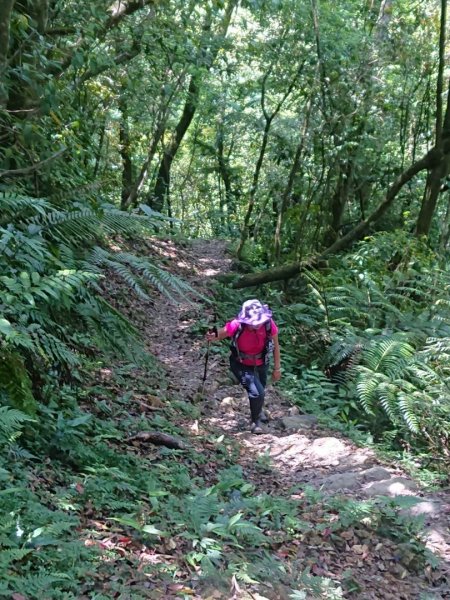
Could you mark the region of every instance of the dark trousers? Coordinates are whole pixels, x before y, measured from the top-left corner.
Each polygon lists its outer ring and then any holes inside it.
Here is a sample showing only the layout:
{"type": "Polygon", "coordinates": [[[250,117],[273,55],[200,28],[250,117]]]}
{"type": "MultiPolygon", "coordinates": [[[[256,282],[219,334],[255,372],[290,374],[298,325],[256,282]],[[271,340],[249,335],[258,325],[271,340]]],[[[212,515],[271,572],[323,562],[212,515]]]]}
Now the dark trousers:
{"type": "Polygon", "coordinates": [[[244,365],[237,361],[235,357],[231,354],[230,359],[230,367],[232,372],[246,390],[249,399],[252,422],[256,422],[260,417],[264,402],[267,377],[268,366],[264,364],[260,366],[250,366],[244,365]]]}

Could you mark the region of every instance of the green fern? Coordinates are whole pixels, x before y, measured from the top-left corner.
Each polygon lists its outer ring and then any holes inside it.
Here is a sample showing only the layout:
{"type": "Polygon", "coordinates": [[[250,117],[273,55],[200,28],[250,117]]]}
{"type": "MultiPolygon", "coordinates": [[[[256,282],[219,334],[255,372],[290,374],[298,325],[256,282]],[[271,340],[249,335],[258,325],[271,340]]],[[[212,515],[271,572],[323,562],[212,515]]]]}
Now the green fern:
{"type": "Polygon", "coordinates": [[[33,336],[36,342],[36,347],[41,355],[51,364],[58,364],[58,363],[68,369],[80,366],[80,357],[61,339],[47,332],[40,330],[33,336]]]}
{"type": "Polygon", "coordinates": [[[7,549],[9,550],[2,549],[2,552],[0,554],[0,568],[4,573],[6,569],[11,567],[14,562],[21,560],[32,552],[32,549],[22,549],[16,548],[14,549],[7,549]]]}
{"type": "Polygon", "coordinates": [[[393,423],[397,423],[399,419],[403,419],[411,431],[417,431],[417,423],[411,403],[405,401],[405,395],[401,382],[405,375],[406,369],[415,353],[414,349],[406,342],[391,338],[387,338],[372,342],[369,347],[364,349],[361,356],[361,364],[355,368],[357,374],[356,389],[359,401],[366,412],[371,415],[376,415],[378,406],[380,406],[393,423]]]}
{"type": "Polygon", "coordinates": [[[213,494],[205,496],[203,493],[197,495],[188,499],[187,510],[187,515],[189,515],[189,521],[194,530],[197,534],[201,534],[204,525],[208,523],[211,518],[216,516],[220,513],[221,504],[218,499],[217,495],[213,494]]]}
{"type": "Polygon", "coordinates": [[[34,420],[30,416],[16,409],[4,406],[0,406],[0,439],[5,443],[10,444],[20,436],[22,424],[23,424],[34,420]]]}
{"type": "Polygon", "coordinates": [[[2,192],[0,195],[0,206],[1,222],[2,224],[7,223],[11,220],[17,220],[18,217],[23,218],[30,214],[39,215],[37,214],[44,215],[51,209],[51,205],[47,200],[40,198],[33,198],[17,194],[13,194],[6,192],[2,192]]]}
{"type": "Polygon", "coordinates": [[[385,374],[389,377],[395,377],[396,374],[402,372],[406,366],[410,361],[411,357],[415,354],[415,350],[409,343],[400,341],[394,338],[386,338],[379,341],[375,341],[365,348],[362,354],[361,361],[368,369],[374,372],[379,372],[385,374]]]}
{"type": "Polygon", "coordinates": [[[145,207],[128,214],[107,203],[100,206],[82,202],[70,203],[60,198],[57,205],[47,199],[28,198],[22,195],[0,194],[2,217],[0,223],[0,293],[2,297],[2,327],[0,335],[5,345],[4,355],[16,356],[17,368],[11,370],[7,360],[0,367],[0,389],[11,398],[7,401],[31,414],[37,409],[31,391],[33,379],[40,380],[43,374],[38,372],[52,367],[67,374],[79,365],[82,352],[91,352],[95,347],[114,352],[135,360],[143,353],[142,345],[136,344],[139,334],[124,317],[102,297],[103,292],[99,282],[108,271],[113,270],[142,298],[148,299],[150,290],[155,288],[175,302],[177,297],[190,295],[194,291],[182,281],[146,259],[140,259],[129,253],[117,253],[99,248],[109,236],[117,234],[138,236],[146,232],[152,232],[161,217],[145,207]],[[29,365],[29,374],[26,373],[25,364],[29,365]]]}
{"type": "Polygon", "coordinates": [[[31,597],[37,598],[46,596],[55,589],[55,584],[71,581],[71,577],[65,573],[57,573],[48,571],[44,568],[40,568],[38,573],[24,576],[17,580],[17,590],[22,593],[25,593],[31,597]]]}
{"type": "Polygon", "coordinates": [[[125,252],[112,253],[100,247],[95,247],[92,251],[85,265],[92,270],[92,266],[100,272],[106,267],[112,270],[121,278],[134,290],[137,295],[145,299],[149,298],[146,288],[149,285],[167,297],[173,302],[177,302],[173,294],[186,298],[186,294],[198,295],[191,286],[179,278],[167,271],[153,264],[147,260],[125,252]]]}

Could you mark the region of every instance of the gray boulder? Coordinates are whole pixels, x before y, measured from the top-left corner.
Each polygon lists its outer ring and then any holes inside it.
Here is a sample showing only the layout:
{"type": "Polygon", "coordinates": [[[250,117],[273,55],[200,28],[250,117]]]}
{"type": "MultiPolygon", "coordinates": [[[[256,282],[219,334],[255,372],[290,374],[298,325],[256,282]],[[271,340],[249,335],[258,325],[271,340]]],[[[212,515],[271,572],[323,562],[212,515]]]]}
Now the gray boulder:
{"type": "Polygon", "coordinates": [[[291,416],[282,418],[282,424],[285,429],[297,429],[295,430],[304,429],[311,429],[317,425],[317,418],[313,415],[295,415],[291,416]]]}

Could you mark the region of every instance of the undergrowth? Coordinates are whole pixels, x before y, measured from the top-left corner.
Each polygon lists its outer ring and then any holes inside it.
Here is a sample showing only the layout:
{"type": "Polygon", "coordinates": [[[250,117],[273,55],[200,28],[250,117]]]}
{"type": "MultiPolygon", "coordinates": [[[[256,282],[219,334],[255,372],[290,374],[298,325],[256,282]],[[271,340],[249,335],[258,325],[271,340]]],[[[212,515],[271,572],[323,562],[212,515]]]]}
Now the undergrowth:
{"type": "MultiPolygon", "coordinates": [[[[13,394],[5,385],[0,416],[0,527],[1,571],[0,596],[31,599],[68,600],[74,598],[168,598],[207,594],[212,588],[227,597],[231,585],[266,586],[274,597],[290,594],[290,598],[340,598],[358,591],[361,585],[356,571],[331,573],[323,567],[322,553],[348,551],[353,556],[372,553],[388,566],[400,563],[399,577],[434,567],[433,557],[424,550],[419,531],[411,521],[399,515],[399,507],[388,500],[369,502],[327,499],[316,491],[297,488],[270,495],[249,482],[239,465],[239,446],[232,439],[209,432],[190,441],[185,451],[157,448],[132,439],[134,433],[155,429],[172,435],[187,437],[179,423],[184,417],[195,418],[196,408],[169,393],[168,383],[156,362],[143,354],[139,361],[118,362],[109,356],[97,360],[94,353],[77,352],[72,376],[64,381],[64,369],[55,364],[55,373],[42,373],[37,397],[36,370],[28,366],[26,353],[8,353],[8,360],[15,360],[17,376],[13,394]],[[142,411],[142,398],[148,403],[156,399],[164,405],[154,412],[142,411]],[[10,402],[12,397],[21,399],[19,407],[10,402]]],[[[388,377],[394,369],[408,369],[419,348],[399,337],[397,346],[387,343],[385,357],[391,348],[400,348],[394,360],[381,363],[375,352],[387,336],[374,337],[372,329],[351,330],[336,299],[336,310],[327,299],[327,309],[313,284],[300,304],[283,307],[281,292],[267,293],[282,333],[284,380],[294,402],[361,431],[361,435],[377,437],[369,428],[377,397],[366,396],[366,407],[357,393],[358,367],[370,368],[370,360],[378,360],[380,371],[388,377]],[[339,384],[327,377],[325,366],[334,345],[357,339],[361,359],[350,364],[349,377],[339,384]],[[322,322],[311,306],[319,305],[322,322]],[[365,347],[370,349],[364,364],[365,347]]],[[[242,295],[229,293],[218,300],[217,320],[225,320],[236,312],[242,295]]],[[[411,423],[399,413],[390,413],[381,405],[387,415],[386,432],[394,421],[413,435],[411,423]]],[[[262,457],[256,466],[262,477],[270,477],[271,462],[262,457]]],[[[41,279],[23,279],[34,294],[41,279]]],[[[197,323],[198,334],[211,325],[206,319],[197,323]]],[[[139,267],[124,254],[122,264],[139,267]]],[[[70,365],[71,340],[64,360],[70,365]]],[[[83,343],[88,346],[93,340],[87,335],[83,343]]]]}
{"type": "Polygon", "coordinates": [[[66,386],[56,408],[50,389],[45,404],[33,418],[11,413],[8,427],[3,430],[0,476],[4,488],[0,493],[0,537],[2,578],[0,596],[8,598],[14,594],[30,599],[59,599],[124,597],[132,590],[133,598],[183,597],[213,588],[226,595],[231,579],[241,585],[283,586],[293,594],[312,593],[327,599],[350,584],[318,575],[315,565],[320,559],[314,553],[306,562],[298,555],[299,572],[293,571],[285,559],[314,539],[318,546],[340,539],[341,533],[364,523],[364,536],[371,538],[404,530],[403,539],[415,539],[416,569],[422,569],[429,559],[422,547],[417,533],[405,528],[391,504],[334,502],[311,490],[292,489],[277,497],[254,488],[237,464],[239,449],[235,441],[207,434],[185,451],[162,449],[128,441],[130,434],[154,428],[183,437],[169,402],[163,414],[147,417],[133,401],[133,395],[140,397],[156,393],[167,402],[165,383],[137,365],[124,366],[103,384],[98,382],[98,364],[95,385],[82,388],[66,386]],[[126,390],[131,377],[135,385],[132,395],[126,390]],[[384,533],[379,528],[390,521],[384,533]]]}
{"type": "Polygon", "coordinates": [[[422,466],[445,474],[450,452],[450,439],[447,425],[450,415],[449,371],[450,307],[448,300],[450,281],[448,270],[442,269],[438,258],[423,242],[405,233],[381,233],[358,244],[344,257],[331,257],[327,266],[303,272],[297,281],[282,290],[267,289],[260,293],[272,306],[280,331],[284,375],[281,384],[293,402],[304,412],[314,412],[325,423],[352,433],[355,438],[411,460],[418,460],[422,466]]]}

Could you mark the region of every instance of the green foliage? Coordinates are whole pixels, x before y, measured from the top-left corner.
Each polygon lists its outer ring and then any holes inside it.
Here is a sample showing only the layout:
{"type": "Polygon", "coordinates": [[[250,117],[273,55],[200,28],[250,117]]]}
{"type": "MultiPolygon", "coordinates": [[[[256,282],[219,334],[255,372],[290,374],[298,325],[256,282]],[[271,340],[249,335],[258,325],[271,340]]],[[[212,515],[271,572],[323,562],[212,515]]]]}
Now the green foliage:
{"type": "Polygon", "coordinates": [[[37,404],[32,391],[32,383],[24,364],[22,357],[17,353],[8,353],[4,352],[0,357],[0,396],[3,401],[31,415],[35,414],[37,408],[37,404]]]}
{"type": "Polygon", "coordinates": [[[4,406],[0,406],[0,444],[3,446],[12,444],[21,434],[22,424],[33,420],[28,415],[16,409],[4,406]]]}
{"type": "MultiPolygon", "coordinates": [[[[116,555],[112,550],[106,559],[74,538],[84,536],[95,544],[101,532],[88,530],[87,506],[142,544],[149,538],[156,545],[167,531],[188,546],[186,554],[195,571],[233,575],[242,581],[283,578],[282,570],[269,549],[273,534],[285,539],[307,530],[295,502],[258,494],[235,467],[222,471],[207,491],[190,465],[200,458],[191,454],[185,464],[172,451],[161,451],[156,461],[132,453],[122,442],[126,432],[148,428],[149,420],[127,415],[127,396],[88,399],[94,418],[79,408],[71,385],[82,378],[87,358],[120,356],[137,363],[143,351],[137,331],[108,299],[108,280],[123,281],[144,303],[157,291],[173,301],[190,296],[192,289],[151,259],[135,257],[126,243],[167,224],[172,232],[238,236],[250,196],[254,199],[246,257],[263,265],[271,263],[276,223],[280,217],[281,259],[299,259],[319,251],[372,213],[397,175],[430,149],[438,46],[437,3],[399,1],[392,12],[369,3],[323,2],[315,15],[315,3],[253,0],[241,3],[132,2],[106,10],[103,0],[56,2],[16,2],[0,28],[10,36],[0,51],[0,373],[0,481],[7,484],[0,494],[1,595],[70,600],[88,593],[97,599],[131,592],[116,580],[109,589],[84,590],[88,570],[101,571],[116,555]],[[164,219],[140,201],[153,198],[154,181],[162,154],[176,159],[168,176],[164,209],[172,218],[164,219]],[[130,212],[116,209],[138,182],[140,197],[130,212]],[[194,108],[191,128],[179,145],[180,115],[184,118],[194,108]],[[226,35],[222,24],[225,7],[234,7],[233,23],[226,35]],[[149,180],[138,181],[139,172],[151,174],[149,180]],[[121,418],[120,427],[108,419],[121,418]]],[[[401,231],[412,231],[423,196],[424,176],[419,174],[398,196],[398,206],[373,225],[388,231],[358,245],[348,256],[330,260],[329,269],[308,274],[297,287],[267,292],[282,331],[283,365],[292,398],[302,406],[361,428],[395,447],[407,446],[448,458],[450,335],[449,276],[444,267],[448,243],[446,202],[439,202],[429,242],[443,251],[438,260],[424,244],[401,231]]],[[[302,573],[294,596],[341,594],[339,583],[302,573]]],[[[220,306],[220,314],[233,315],[242,300],[236,293],[220,306]]],[[[362,516],[366,506],[342,511],[341,524],[362,516]]],[[[176,567],[146,565],[150,574],[160,568],[166,578],[177,579],[176,567]]],[[[157,416],[150,424],[166,432],[174,429],[169,420],[157,416]]]]}
{"type": "Polygon", "coordinates": [[[0,260],[2,275],[0,279],[1,305],[0,335],[3,341],[2,359],[0,367],[0,388],[4,393],[8,403],[31,414],[36,412],[35,388],[43,377],[52,370],[57,373],[76,375],[82,356],[96,348],[131,357],[141,354],[137,329],[103,297],[101,282],[108,270],[117,272],[127,285],[143,298],[149,299],[150,289],[156,289],[174,301],[176,296],[185,296],[193,290],[179,279],[146,259],[141,259],[127,252],[113,252],[96,245],[105,240],[106,235],[119,234],[136,236],[152,230],[156,221],[155,215],[122,212],[108,205],[74,210],[54,206],[51,201],[31,198],[21,195],[3,194],[0,198],[2,213],[2,225],[0,229],[0,260]]]}
{"type": "Polygon", "coordinates": [[[335,416],[348,425],[364,429],[391,446],[400,447],[407,443],[410,448],[420,451],[427,448],[434,457],[449,453],[449,442],[446,425],[450,408],[447,381],[449,366],[447,350],[450,320],[447,297],[450,284],[448,273],[441,270],[432,253],[419,242],[408,238],[398,240],[393,236],[382,234],[357,246],[354,253],[347,256],[342,265],[334,258],[329,271],[308,274],[308,293],[303,296],[301,305],[295,304],[281,312],[292,331],[292,337],[284,343],[292,363],[304,354],[304,349],[298,352],[296,346],[302,323],[315,322],[316,338],[304,336],[309,353],[315,355],[316,365],[297,374],[290,384],[290,394],[300,406],[326,416],[335,416]],[[407,244],[408,250],[403,257],[399,257],[399,244],[407,244]],[[386,272],[385,265],[396,260],[396,269],[386,272]],[[303,313],[296,325],[298,307],[303,313]]]}
{"type": "Polygon", "coordinates": [[[177,301],[175,297],[183,297],[189,294],[195,294],[194,289],[185,282],[168,271],[155,265],[149,260],[138,257],[130,253],[122,252],[111,253],[104,249],[99,247],[95,247],[88,258],[87,265],[92,269],[98,270],[101,274],[105,269],[109,269],[115,273],[141,298],[145,300],[150,299],[146,288],[150,286],[157,289],[161,293],[167,296],[173,302],[177,301]]]}

